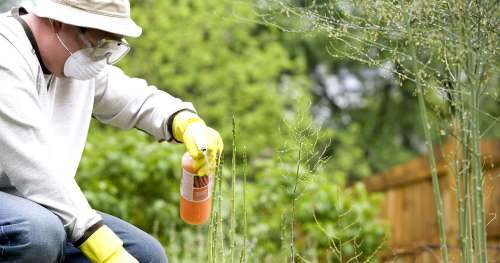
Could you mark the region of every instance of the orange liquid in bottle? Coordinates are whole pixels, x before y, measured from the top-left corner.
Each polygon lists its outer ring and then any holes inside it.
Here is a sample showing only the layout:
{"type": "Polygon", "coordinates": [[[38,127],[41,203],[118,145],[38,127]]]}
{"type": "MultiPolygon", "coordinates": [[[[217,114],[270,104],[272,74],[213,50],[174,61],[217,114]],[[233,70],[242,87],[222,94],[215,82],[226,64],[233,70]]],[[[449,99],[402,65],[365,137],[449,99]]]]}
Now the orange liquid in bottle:
{"type": "Polygon", "coordinates": [[[203,176],[197,176],[192,166],[193,161],[188,153],[184,153],[182,160],[182,174],[180,192],[181,193],[180,200],[180,217],[185,223],[193,225],[199,225],[205,223],[209,219],[211,211],[211,199],[212,177],[211,175],[203,176]]]}

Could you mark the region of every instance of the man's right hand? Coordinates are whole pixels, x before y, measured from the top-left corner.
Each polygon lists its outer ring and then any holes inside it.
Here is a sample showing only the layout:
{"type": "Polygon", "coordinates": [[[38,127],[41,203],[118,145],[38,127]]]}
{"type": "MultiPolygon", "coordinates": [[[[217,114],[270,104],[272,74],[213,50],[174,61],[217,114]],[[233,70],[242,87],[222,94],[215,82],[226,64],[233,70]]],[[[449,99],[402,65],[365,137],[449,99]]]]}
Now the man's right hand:
{"type": "Polygon", "coordinates": [[[185,144],[186,148],[194,162],[193,169],[199,176],[212,175],[214,172],[218,164],[217,159],[223,150],[223,142],[219,133],[215,130],[207,126],[203,120],[196,114],[189,111],[180,111],[175,117],[173,121],[173,135],[176,140],[185,144]],[[206,152],[205,153],[202,149],[203,147],[206,152]]]}
{"type": "Polygon", "coordinates": [[[92,234],[83,244],[79,246],[80,249],[87,258],[93,263],[139,263],[137,259],[136,259],[125,250],[123,246],[123,242],[111,229],[104,225],[103,225],[92,234]]]}

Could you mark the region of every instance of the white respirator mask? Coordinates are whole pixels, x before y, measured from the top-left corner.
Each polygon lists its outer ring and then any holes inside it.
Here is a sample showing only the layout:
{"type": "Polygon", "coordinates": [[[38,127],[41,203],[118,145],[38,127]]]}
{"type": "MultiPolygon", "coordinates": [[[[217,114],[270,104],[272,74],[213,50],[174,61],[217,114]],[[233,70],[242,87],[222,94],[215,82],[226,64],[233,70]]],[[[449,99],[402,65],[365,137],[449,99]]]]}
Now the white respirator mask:
{"type": "Polygon", "coordinates": [[[104,39],[100,40],[94,48],[88,40],[86,40],[82,32],[79,33],[79,37],[86,47],[75,52],[71,52],[61,39],[58,33],[56,31],[56,36],[61,44],[70,55],[65,62],[63,72],[66,77],[82,80],[86,80],[94,78],[108,66],[114,64],[129,52],[130,49],[127,43],[123,38],[121,41],[104,39]]]}
{"type": "Polygon", "coordinates": [[[105,58],[98,60],[93,59],[91,55],[92,51],[92,48],[84,48],[77,51],[73,53],[67,47],[61,39],[58,33],[56,31],[56,36],[61,44],[66,50],[70,55],[64,64],[63,72],[66,77],[81,80],[87,80],[93,78],[99,74],[108,65],[105,58]]]}
{"type": "Polygon", "coordinates": [[[64,65],[64,75],[67,77],[76,79],[81,80],[86,80],[91,79],[95,77],[108,66],[105,59],[98,60],[96,61],[92,59],[90,55],[92,50],[88,48],[84,48],[73,53],[69,56],[64,65]]]}

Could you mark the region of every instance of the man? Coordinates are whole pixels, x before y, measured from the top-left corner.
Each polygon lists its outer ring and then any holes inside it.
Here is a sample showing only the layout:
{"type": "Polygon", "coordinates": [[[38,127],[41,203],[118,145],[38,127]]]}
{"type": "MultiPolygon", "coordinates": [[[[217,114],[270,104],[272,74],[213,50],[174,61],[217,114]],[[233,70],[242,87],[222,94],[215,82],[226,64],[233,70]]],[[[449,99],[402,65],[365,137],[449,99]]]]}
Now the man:
{"type": "Polygon", "coordinates": [[[125,129],[139,128],[161,141],[184,143],[193,160],[200,176],[210,173],[216,165],[216,156],[222,152],[223,145],[219,133],[207,126],[196,113],[192,105],[150,86],[143,80],[129,77],[113,65],[128,52],[129,48],[123,37],[138,37],[142,30],[130,19],[130,6],[128,0],[51,0],[27,9],[21,8],[0,16],[0,262],[35,262],[39,263],[68,262],[99,262],[114,263],[149,262],[161,263],[167,260],[161,245],[149,235],[120,219],[92,209],[74,179],[84,146],[91,118],[125,129]]]}

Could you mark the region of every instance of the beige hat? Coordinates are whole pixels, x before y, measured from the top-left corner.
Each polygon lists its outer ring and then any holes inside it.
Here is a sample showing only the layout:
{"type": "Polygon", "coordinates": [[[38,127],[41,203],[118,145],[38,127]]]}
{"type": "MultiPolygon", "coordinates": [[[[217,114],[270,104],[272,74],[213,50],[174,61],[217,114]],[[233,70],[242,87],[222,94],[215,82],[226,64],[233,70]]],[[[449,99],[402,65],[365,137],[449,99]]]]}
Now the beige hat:
{"type": "Polygon", "coordinates": [[[120,35],[132,37],[139,37],[143,30],[130,18],[130,4],[128,0],[45,0],[32,7],[26,7],[28,11],[40,17],[44,17],[59,21],[63,23],[82,27],[99,29],[100,30],[113,33],[120,35]]]}

